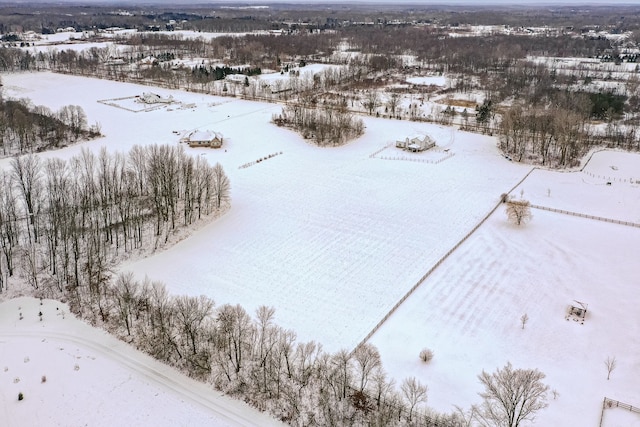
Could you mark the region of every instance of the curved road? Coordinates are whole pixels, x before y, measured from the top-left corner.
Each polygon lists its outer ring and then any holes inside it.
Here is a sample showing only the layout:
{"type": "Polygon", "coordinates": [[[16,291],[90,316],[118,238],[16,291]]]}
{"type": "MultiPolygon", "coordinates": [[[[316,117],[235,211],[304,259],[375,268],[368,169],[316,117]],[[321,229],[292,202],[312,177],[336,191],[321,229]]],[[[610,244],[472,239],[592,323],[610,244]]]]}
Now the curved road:
{"type": "Polygon", "coordinates": [[[174,392],[194,404],[205,408],[226,425],[235,426],[285,426],[283,424],[240,401],[234,400],[223,395],[216,395],[214,390],[203,384],[189,378],[171,367],[164,365],[160,362],[105,333],[105,339],[91,339],[94,337],[79,337],[68,333],[44,329],[40,330],[12,330],[2,328],[0,332],[0,338],[20,338],[31,337],[40,339],[44,338],[71,343],[93,351],[121,364],[148,380],[151,384],[158,385],[174,392]]]}

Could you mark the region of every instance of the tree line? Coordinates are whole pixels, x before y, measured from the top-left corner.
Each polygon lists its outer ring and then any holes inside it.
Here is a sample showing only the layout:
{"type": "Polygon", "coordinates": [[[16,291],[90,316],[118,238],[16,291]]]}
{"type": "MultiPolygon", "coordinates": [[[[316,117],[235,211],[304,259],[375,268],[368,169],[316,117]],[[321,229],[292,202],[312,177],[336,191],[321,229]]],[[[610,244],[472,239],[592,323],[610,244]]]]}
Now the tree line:
{"type": "Polygon", "coordinates": [[[216,307],[212,299],[204,296],[171,296],[161,282],[137,281],[131,273],[122,273],[103,285],[104,296],[100,302],[93,298],[75,309],[78,314],[101,323],[113,333],[141,350],[199,380],[211,383],[216,389],[250,404],[291,425],[354,426],[370,425],[387,426],[462,426],[460,414],[439,414],[426,409],[427,387],[412,377],[397,385],[383,370],[377,348],[368,344],[359,347],[353,352],[342,350],[335,353],[326,352],[317,342],[297,342],[295,332],[279,327],[275,322],[275,309],[264,306],[259,307],[252,317],[241,305],[226,304],[216,307]]]}
{"type": "Polygon", "coordinates": [[[104,327],[121,339],[159,360],[177,368],[191,377],[209,384],[228,395],[242,400],[292,426],[383,426],[468,427],[474,425],[516,427],[547,406],[546,397],[549,387],[541,382],[546,376],[536,369],[514,369],[510,363],[492,373],[483,372],[477,377],[484,388],[481,404],[446,414],[427,409],[428,387],[413,376],[398,383],[385,373],[377,347],[367,343],[360,345],[353,351],[326,352],[316,341],[298,342],[295,332],[278,326],[275,321],[275,309],[265,306],[258,307],[252,317],[241,305],[225,304],[217,307],[212,299],[205,296],[173,296],[168,293],[163,283],[146,279],[138,281],[131,272],[124,272],[103,282],[101,299],[93,298],[73,308],[76,314],[104,327]]]}
{"type": "MultiPolygon", "coordinates": [[[[476,127],[469,125],[469,114],[464,112],[461,120],[465,128],[499,133],[503,150],[514,159],[559,167],[575,165],[583,154],[595,144],[636,150],[640,144],[637,129],[640,98],[637,94],[638,78],[620,82],[605,91],[588,85],[595,78],[608,78],[579,65],[574,69],[556,69],[553,64],[535,63],[533,56],[567,56],[605,58],[617,50],[613,42],[604,38],[561,33],[552,37],[519,36],[496,34],[478,36],[452,37],[443,29],[432,26],[395,26],[375,25],[364,27],[342,27],[333,32],[272,35],[261,34],[238,37],[223,36],[209,40],[185,38],[178,35],[141,33],[117,41],[130,47],[117,65],[108,61],[116,53],[110,48],[92,48],[83,52],[70,50],[32,53],[16,49],[0,49],[0,67],[9,70],[44,69],[161,85],[171,88],[197,90],[218,95],[241,96],[256,99],[295,99],[302,104],[340,106],[332,99],[337,96],[346,97],[353,107],[355,99],[371,114],[378,112],[380,88],[402,81],[402,76],[426,71],[447,73],[452,83],[444,92],[468,93],[477,90],[484,93],[485,103],[477,107],[476,127]],[[330,69],[309,77],[292,75],[288,80],[278,80],[269,84],[247,79],[244,85],[215,83],[234,69],[227,67],[210,67],[202,64],[191,67],[176,67],[170,62],[147,65],[135,64],[138,59],[149,55],[177,58],[184,57],[221,58],[232,63],[249,63],[247,74],[263,68],[277,69],[293,60],[315,59],[340,63],[343,67],[330,69]],[[593,119],[607,121],[605,132],[595,132],[590,123],[593,119]],[[358,57],[331,55],[345,46],[359,53],[358,57]],[[408,53],[416,56],[416,65],[409,66],[404,59],[408,53]],[[568,118],[564,124],[560,117],[568,118]]],[[[336,118],[325,110],[314,109],[285,110],[278,123],[298,126],[307,137],[314,136],[319,144],[338,144],[342,138],[341,127],[330,126],[336,118]]],[[[414,103],[398,112],[399,98],[392,93],[385,108],[394,116],[415,120],[424,120],[414,103]]],[[[429,119],[451,125],[458,114],[454,108],[434,112],[429,119]]],[[[411,93],[417,92],[421,103],[430,96],[426,88],[408,88],[411,93]]]]}
{"type": "Polygon", "coordinates": [[[3,156],[18,154],[30,153],[65,146],[80,139],[94,138],[100,135],[99,126],[88,127],[86,115],[83,109],[76,105],[69,105],[61,107],[56,113],[43,106],[32,106],[28,100],[13,100],[0,98],[0,149],[3,156]]]}
{"type": "Polygon", "coordinates": [[[7,286],[11,277],[18,273],[35,289],[46,295],[63,295],[75,310],[93,300],[100,308],[104,299],[108,273],[114,261],[135,252],[154,250],[165,244],[177,228],[190,225],[205,216],[215,215],[228,206],[230,198],[230,183],[221,165],[210,166],[204,159],[187,156],[181,147],[152,145],[145,147],[136,146],[127,153],[110,153],[103,149],[96,155],[87,150],[67,161],[56,159],[43,160],[33,155],[12,158],[9,170],[0,173],[0,251],[0,291],[7,286]]]}
{"type": "Polygon", "coordinates": [[[305,139],[311,139],[316,145],[323,146],[331,145],[335,146],[340,145],[363,134],[364,126],[362,119],[355,117],[347,108],[347,101],[343,98],[337,107],[330,104],[320,107],[306,107],[307,104],[289,103],[283,109],[281,114],[272,116],[272,121],[279,126],[290,127],[302,134],[305,139]]]}

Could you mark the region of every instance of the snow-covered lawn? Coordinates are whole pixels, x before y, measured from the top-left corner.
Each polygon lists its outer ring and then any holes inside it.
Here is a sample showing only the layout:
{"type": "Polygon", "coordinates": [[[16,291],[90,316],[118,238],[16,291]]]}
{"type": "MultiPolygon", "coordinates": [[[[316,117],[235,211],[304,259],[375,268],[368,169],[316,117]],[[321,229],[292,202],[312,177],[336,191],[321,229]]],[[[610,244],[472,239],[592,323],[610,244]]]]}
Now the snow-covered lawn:
{"type": "Polygon", "coordinates": [[[380,348],[384,365],[396,379],[414,375],[430,386],[430,405],[442,410],[452,410],[454,405],[468,406],[479,401],[477,394],[481,389],[477,376],[483,369],[491,372],[511,361],[515,367],[539,369],[547,375],[546,383],[560,394],[540,416],[539,425],[594,425],[599,418],[604,396],[637,406],[640,401],[640,373],[638,308],[640,296],[637,285],[638,267],[630,251],[640,243],[640,229],[536,210],[530,224],[520,228],[507,224],[503,211],[499,210],[444,263],[422,285],[374,336],[371,342],[380,348]],[[565,320],[566,307],[575,300],[589,304],[585,324],[565,320]],[[616,356],[618,365],[607,382],[604,362],[608,356],[616,356]],[[431,348],[436,355],[431,363],[423,364],[417,356],[423,347],[431,348]],[[530,317],[523,330],[519,319],[525,313],[530,317]]]}
{"type": "MultiPolygon", "coordinates": [[[[173,294],[208,295],[219,305],[240,303],[251,314],[260,304],[276,307],[276,322],[297,332],[300,341],[316,340],[329,350],[352,349],[432,266],[498,204],[501,194],[512,190],[532,168],[504,159],[498,152],[495,139],[428,124],[365,117],[366,133],[343,148],[318,148],[301,139],[297,134],[269,123],[281,106],[153,88],[159,95],[172,97],[190,108],[167,107],[136,113],[100,103],[96,100],[140,95],[151,88],[129,84],[44,73],[3,76],[5,96],[26,96],[53,109],[69,104],[83,106],[91,123],[100,122],[105,137],[81,146],[96,149],[125,150],[135,144],[178,143],[180,133],[195,129],[219,131],[226,138],[222,149],[184,149],[223,165],[232,185],[232,207],[225,215],[169,249],[142,260],[131,260],[118,268],[165,282],[173,294]],[[436,139],[438,149],[454,155],[437,164],[382,159],[396,148],[382,149],[399,139],[426,134],[436,139]],[[246,168],[240,166],[281,151],[279,155],[246,168]]],[[[508,224],[501,208],[427,279],[371,340],[380,348],[385,367],[399,381],[412,374],[429,386],[429,403],[439,410],[452,410],[454,404],[466,406],[478,400],[479,385],[475,376],[483,370],[492,371],[510,361],[517,367],[537,367],[547,374],[547,382],[560,394],[540,416],[540,425],[566,425],[577,423],[596,425],[604,396],[640,406],[640,358],[637,275],[632,250],[640,244],[640,229],[536,210],[532,223],[519,229],[508,224]],[[585,325],[564,321],[564,309],[575,299],[590,304],[585,325]],[[436,358],[428,365],[419,364],[418,353],[423,346],[434,350],[436,358]],[[605,357],[617,356],[618,366],[606,382],[605,357]],[[530,320],[522,331],[518,318],[527,312],[530,320]]],[[[582,173],[535,170],[512,194],[542,206],[640,223],[639,184],[622,180],[638,177],[640,155],[622,153],[596,152],[582,173]]],[[[80,145],[43,155],[65,158],[80,152],[80,145]]]]}
{"type": "Polygon", "coordinates": [[[208,386],[194,381],[132,348],[102,331],[91,327],[70,315],[67,306],[56,301],[35,299],[22,297],[0,303],[0,425],[5,426],[114,426],[118,425],[141,426],[231,426],[282,425],[243,403],[221,395],[208,386]],[[23,393],[23,400],[18,400],[19,393],[23,393]]]}
{"type": "Polygon", "coordinates": [[[429,77],[412,77],[405,79],[409,83],[419,85],[427,85],[446,86],[447,82],[446,76],[431,76],[429,77]]]}

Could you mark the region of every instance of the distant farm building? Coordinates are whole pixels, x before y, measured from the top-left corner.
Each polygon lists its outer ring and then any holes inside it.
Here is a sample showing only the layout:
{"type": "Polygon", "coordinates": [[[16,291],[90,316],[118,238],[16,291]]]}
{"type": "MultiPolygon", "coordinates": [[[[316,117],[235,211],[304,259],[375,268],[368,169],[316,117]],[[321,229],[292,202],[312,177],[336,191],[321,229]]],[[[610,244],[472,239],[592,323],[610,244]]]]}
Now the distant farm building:
{"type": "Polygon", "coordinates": [[[415,152],[419,152],[427,150],[434,147],[436,145],[433,139],[426,134],[422,139],[415,137],[410,139],[408,137],[404,140],[396,141],[396,147],[408,151],[415,152]]]}
{"type": "Polygon", "coordinates": [[[197,130],[192,132],[182,139],[181,142],[186,142],[191,147],[200,147],[221,148],[223,141],[223,136],[218,132],[206,130],[207,131],[197,130]]]}
{"type": "Polygon", "coordinates": [[[175,102],[172,96],[167,97],[163,97],[160,95],[150,92],[144,92],[142,96],[138,98],[140,102],[147,104],[169,104],[175,102]]]}
{"type": "Polygon", "coordinates": [[[229,74],[225,76],[225,80],[236,84],[244,84],[248,81],[248,77],[246,75],[242,74],[229,74]]]}

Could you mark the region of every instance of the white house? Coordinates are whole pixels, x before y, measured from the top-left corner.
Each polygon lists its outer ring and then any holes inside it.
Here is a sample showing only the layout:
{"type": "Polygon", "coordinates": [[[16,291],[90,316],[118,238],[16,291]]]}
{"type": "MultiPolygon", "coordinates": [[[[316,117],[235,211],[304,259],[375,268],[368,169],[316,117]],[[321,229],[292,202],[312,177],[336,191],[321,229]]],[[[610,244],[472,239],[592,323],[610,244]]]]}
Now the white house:
{"type": "Polygon", "coordinates": [[[418,152],[424,151],[434,147],[436,145],[434,140],[426,134],[423,139],[416,137],[410,139],[408,137],[404,140],[400,141],[396,141],[396,147],[407,151],[418,152]]]}

